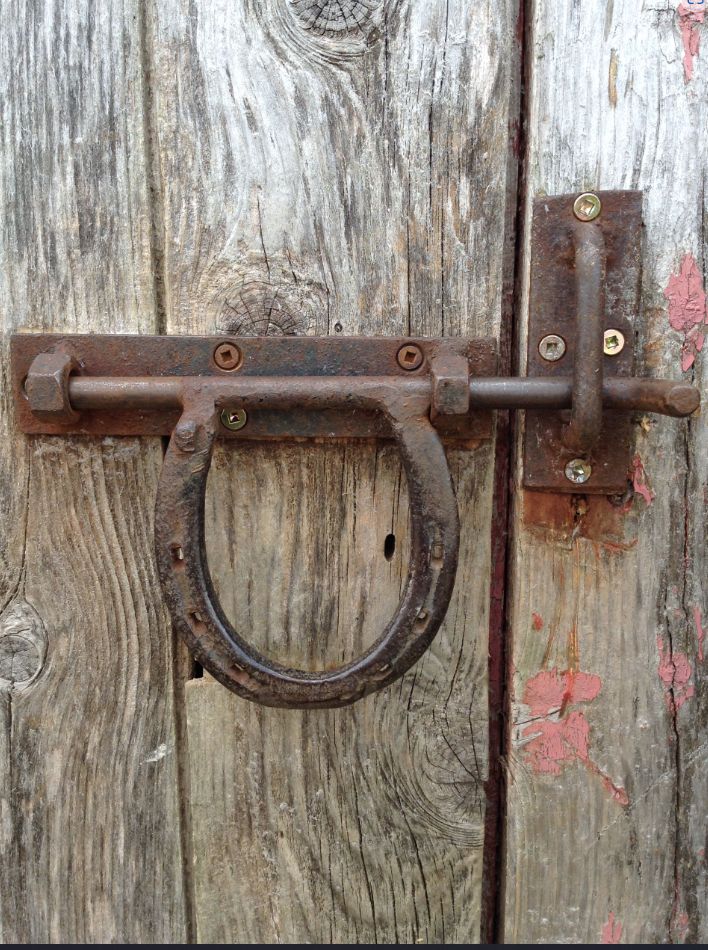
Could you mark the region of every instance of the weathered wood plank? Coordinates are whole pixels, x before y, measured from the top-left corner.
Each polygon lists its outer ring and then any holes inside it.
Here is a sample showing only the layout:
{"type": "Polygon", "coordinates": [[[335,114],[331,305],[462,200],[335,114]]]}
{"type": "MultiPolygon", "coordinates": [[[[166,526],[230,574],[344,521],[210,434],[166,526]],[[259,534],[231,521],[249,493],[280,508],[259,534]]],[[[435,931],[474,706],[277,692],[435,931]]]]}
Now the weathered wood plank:
{"type": "MultiPolygon", "coordinates": [[[[153,27],[156,125],[165,215],[165,301],[169,332],[449,334],[498,335],[509,242],[510,142],[518,72],[514,2],[486,7],[462,2],[365,2],[350,4],[289,0],[186,3],[174,1],[156,7],[153,27]]],[[[229,695],[206,677],[187,684],[187,709],[198,939],[202,941],[467,942],[479,939],[487,742],[487,654],[493,445],[451,455],[464,526],[460,578],[448,619],[431,652],[401,684],[348,710],[305,714],[260,710],[229,695]]],[[[247,446],[218,454],[210,484],[208,531],[210,562],[228,614],[259,646],[293,663],[332,663],[351,656],[376,635],[396,605],[406,567],[407,512],[400,468],[390,446],[247,446]],[[388,534],[396,534],[396,553],[387,563],[383,548],[388,534]]]]}
{"type": "MultiPolygon", "coordinates": [[[[633,479],[637,492],[624,513],[603,499],[568,504],[554,532],[538,529],[539,501],[519,492],[515,510],[512,602],[514,715],[509,771],[505,941],[512,943],[702,942],[708,935],[705,852],[707,684],[696,621],[706,616],[706,413],[687,424],[664,419],[637,419],[636,447],[651,490],[643,489],[639,462],[633,479]]],[[[642,321],[639,325],[639,372],[697,380],[706,394],[701,354],[689,368],[690,340],[682,362],[680,325],[687,312],[686,291],[674,284],[676,310],[670,319],[664,290],[688,253],[699,262],[693,292],[698,321],[705,322],[705,301],[697,290],[705,260],[705,181],[690,158],[704,153],[708,114],[705,63],[696,58],[691,81],[686,82],[681,17],[670,2],[641,9],[625,4],[565,4],[535,2],[528,36],[529,92],[526,223],[528,232],[532,195],[598,188],[644,188],[645,241],[642,321]]],[[[529,269],[527,246],[521,284],[529,269]]]]}
{"type": "Polygon", "coordinates": [[[156,332],[144,126],[139,6],[136,2],[47,4],[4,1],[0,42],[2,101],[0,184],[4,208],[0,230],[0,318],[3,330],[0,397],[0,764],[0,932],[4,942],[45,943],[172,942],[185,938],[171,659],[171,634],[157,591],[151,536],[152,504],[161,457],[157,441],[24,438],[14,428],[7,373],[9,333],[15,330],[156,332]]]}

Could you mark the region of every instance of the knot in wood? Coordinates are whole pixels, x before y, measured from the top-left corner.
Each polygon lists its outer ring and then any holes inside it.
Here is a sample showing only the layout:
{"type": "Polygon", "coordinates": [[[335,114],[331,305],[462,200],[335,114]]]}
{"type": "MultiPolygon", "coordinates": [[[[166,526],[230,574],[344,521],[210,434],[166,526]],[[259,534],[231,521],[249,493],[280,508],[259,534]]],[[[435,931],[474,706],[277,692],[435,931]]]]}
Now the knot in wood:
{"type": "Polygon", "coordinates": [[[223,305],[219,323],[221,331],[234,336],[288,336],[305,335],[309,328],[309,321],[300,310],[297,303],[291,300],[288,290],[276,285],[260,281],[248,281],[236,292],[228,296],[223,305]]]}
{"type": "Polygon", "coordinates": [[[27,689],[38,677],[44,665],[47,646],[46,630],[43,622],[32,606],[24,601],[15,601],[0,617],[0,690],[17,692],[27,689]]]}
{"type": "Polygon", "coordinates": [[[374,14],[381,5],[381,0],[290,0],[291,7],[304,28],[319,36],[342,37],[352,34],[367,34],[372,27],[374,14]]]}

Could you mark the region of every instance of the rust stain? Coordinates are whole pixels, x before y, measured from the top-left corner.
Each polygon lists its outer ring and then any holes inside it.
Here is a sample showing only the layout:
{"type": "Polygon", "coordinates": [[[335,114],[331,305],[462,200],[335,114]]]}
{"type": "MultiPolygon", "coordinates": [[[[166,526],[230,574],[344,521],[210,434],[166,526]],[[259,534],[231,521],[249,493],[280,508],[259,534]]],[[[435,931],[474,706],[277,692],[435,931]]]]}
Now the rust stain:
{"type": "Polygon", "coordinates": [[[610,553],[621,553],[634,547],[637,541],[636,536],[629,536],[633,525],[626,520],[627,508],[613,503],[605,496],[575,496],[530,490],[523,493],[523,519],[525,528],[545,543],[556,541],[565,545],[581,538],[594,542],[610,553]]]}
{"type": "Polygon", "coordinates": [[[534,631],[539,631],[543,628],[544,624],[543,618],[537,613],[533,611],[532,616],[532,623],[534,631]]]}

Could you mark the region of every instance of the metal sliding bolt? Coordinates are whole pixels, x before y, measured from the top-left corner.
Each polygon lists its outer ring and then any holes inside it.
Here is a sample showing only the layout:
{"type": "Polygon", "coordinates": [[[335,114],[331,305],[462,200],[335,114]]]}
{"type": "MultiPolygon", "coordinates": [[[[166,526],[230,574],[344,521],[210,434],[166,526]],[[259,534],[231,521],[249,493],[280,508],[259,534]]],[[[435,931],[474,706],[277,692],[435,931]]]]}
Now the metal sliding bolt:
{"type": "Polygon", "coordinates": [[[592,193],[585,193],[578,196],[575,200],[573,207],[573,211],[577,219],[581,221],[588,222],[594,220],[600,215],[601,209],[601,201],[599,197],[592,193]]]}

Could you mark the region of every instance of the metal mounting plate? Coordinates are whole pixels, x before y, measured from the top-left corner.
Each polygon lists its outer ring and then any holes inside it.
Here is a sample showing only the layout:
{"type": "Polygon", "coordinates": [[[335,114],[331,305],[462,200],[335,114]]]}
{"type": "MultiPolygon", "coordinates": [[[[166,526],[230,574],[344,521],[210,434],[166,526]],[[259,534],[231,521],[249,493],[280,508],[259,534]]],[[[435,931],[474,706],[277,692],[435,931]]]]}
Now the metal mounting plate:
{"type": "MultiPolygon", "coordinates": [[[[179,418],[179,411],[141,410],[84,410],[74,424],[64,424],[40,419],[31,412],[22,387],[32,361],[39,354],[60,347],[74,356],[80,368],[79,374],[98,377],[181,376],[227,377],[231,376],[292,377],[355,376],[396,377],[429,376],[432,357],[443,352],[467,357],[471,376],[494,376],[497,371],[496,341],[489,339],[425,339],[358,337],[269,337],[229,339],[242,351],[243,361],[237,371],[220,370],[212,360],[215,348],[230,338],[220,337],[58,335],[54,334],[17,334],[11,341],[12,378],[20,430],[30,434],[137,435],[170,435],[179,418]],[[401,369],[396,358],[401,345],[414,343],[424,354],[423,364],[413,372],[401,369]]],[[[227,440],[275,439],[390,438],[390,434],[379,414],[360,411],[324,410],[316,412],[293,408],[286,411],[265,409],[249,412],[248,426],[240,431],[223,430],[220,435],[227,440]]],[[[462,442],[489,438],[493,430],[493,413],[479,410],[456,416],[439,416],[434,422],[441,437],[462,442]]]]}
{"type": "MultiPolygon", "coordinates": [[[[527,376],[548,378],[573,375],[576,299],[573,244],[570,229],[574,222],[573,205],[576,195],[535,198],[532,219],[527,376]],[[562,337],[566,345],[565,355],[554,363],[540,357],[539,342],[550,333],[562,337]]],[[[604,413],[603,434],[587,459],[592,464],[592,474],[587,482],[581,485],[571,483],[565,476],[565,466],[575,455],[562,444],[561,434],[569,418],[569,412],[543,412],[527,410],[525,416],[524,457],[524,487],[564,493],[615,494],[625,492],[631,460],[633,437],[631,414],[614,411],[604,413]]],[[[605,328],[619,330],[625,337],[624,349],[616,356],[603,356],[605,378],[632,376],[634,366],[635,322],[638,314],[641,270],[641,191],[600,191],[602,211],[597,221],[603,231],[607,252],[605,328]]]]}

